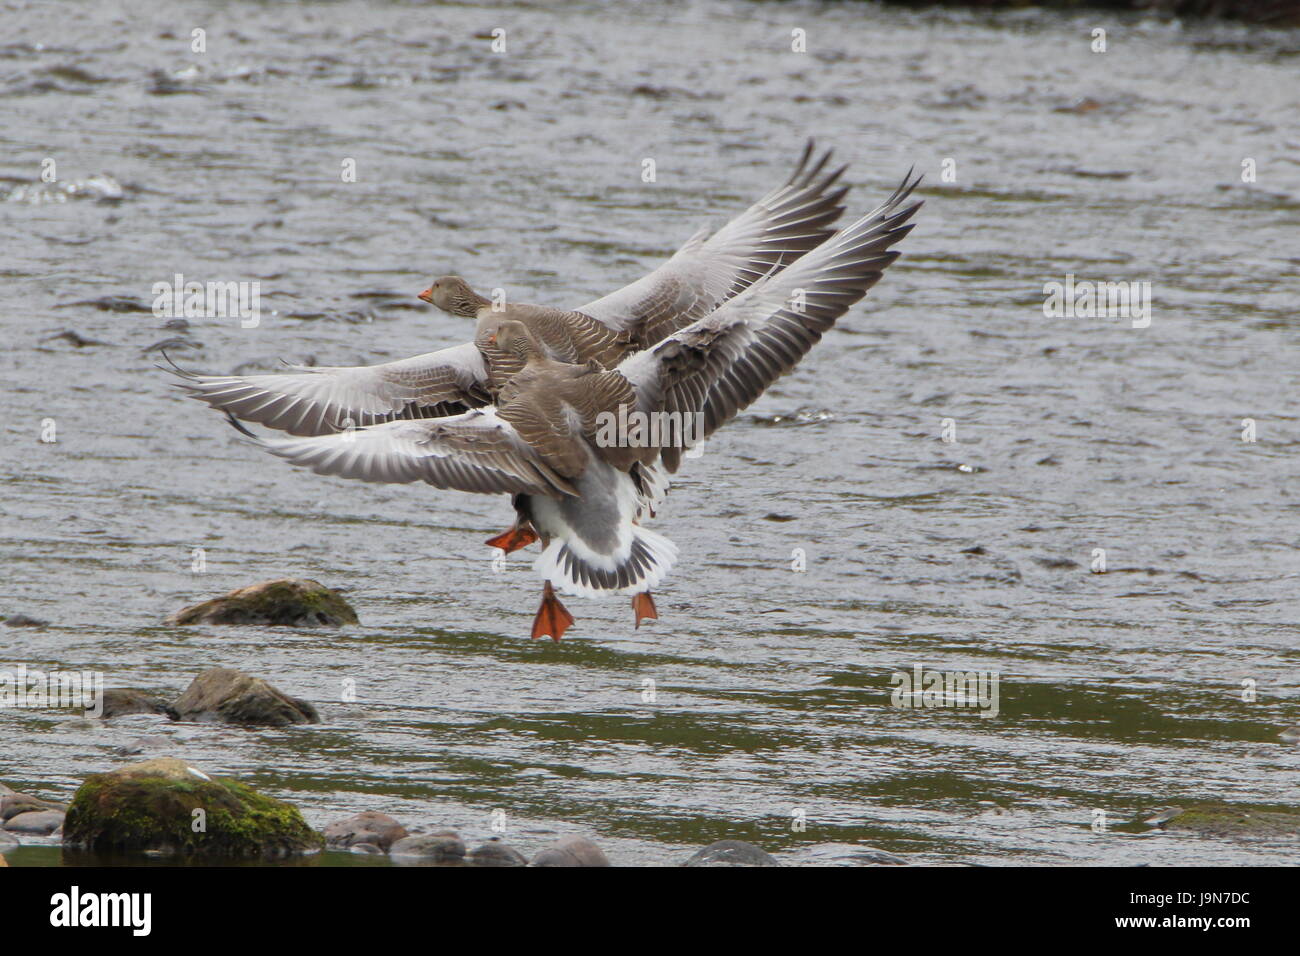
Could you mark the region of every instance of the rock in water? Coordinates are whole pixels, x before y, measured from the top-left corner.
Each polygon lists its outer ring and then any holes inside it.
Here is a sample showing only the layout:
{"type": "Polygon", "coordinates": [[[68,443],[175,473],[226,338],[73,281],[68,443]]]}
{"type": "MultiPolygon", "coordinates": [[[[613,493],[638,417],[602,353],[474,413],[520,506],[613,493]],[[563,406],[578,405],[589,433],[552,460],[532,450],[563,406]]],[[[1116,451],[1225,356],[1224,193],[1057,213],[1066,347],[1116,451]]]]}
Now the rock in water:
{"type": "Polygon", "coordinates": [[[164,623],[183,625],[204,624],[227,625],[309,626],[337,626],[359,623],[356,612],[339,593],[313,580],[301,579],[278,579],[235,590],[224,595],[183,609],[169,616],[164,623]]]}
{"type": "Polygon", "coordinates": [[[431,833],[408,836],[392,845],[390,853],[394,858],[408,858],[448,863],[459,863],[463,861],[466,850],[464,842],[454,830],[443,829],[431,833]]]}
{"type": "Polygon", "coordinates": [[[780,866],[777,860],[761,849],[747,842],[734,840],[722,840],[709,845],[694,854],[682,865],[690,867],[723,866],[780,866]]]}
{"type": "Polygon", "coordinates": [[[104,719],[130,714],[144,713],[151,714],[163,714],[175,720],[176,713],[171,706],[149,692],[133,688],[107,689],[101,694],[102,711],[98,716],[104,719]]]}
{"type": "Polygon", "coordinates": [[[371,844],[386,852],[395,842],[407,836],[407,830],[390,816],[376,811],[366,811],[326,826],[323,832],[327,846],[331,848],[350,848],[363,844],[371,844]]]}
{"type": "Polygon", "coordinates": [[[477,866],[492,866],[496,867],[517,866],[527,866],[528,860],[519,851],[497,839],[493,839],[481,845],[470,852],[469,857],[470,862],[477,866]]]}
{"type": "Polygon", "coordinates": [[[0,620],[6,627],[30,627],[37,628],[46,626],[50,623],[45,620],[32,617],[22,614],[18,614],[7,617],[0,618],[0,620]]]}
{"type": "Polygon", "coordinates": [[[32,835],[47,836],[53,833],[64,823],[65,816],[63,812],[55,810],[36,810],[16,815],[7,820],[4,825],[4,829],[16,833],[22,833],[32,835]]]}
{"type": "Polygon", "coordinates": [[[274,726],[319,722],[319,714],[311,703],[285,694],[264,680],[231,668],[214,668],[200,674],[172,706],[178,720],[274,726]]]}
{"type": "Polygon", "coordinates": [[[8,821],[21,814],[50,810],[63,811],[67,809],[62,805],[45,801],[27,794],[17,793],[11,793],[0,797],[0,821],[8,821]]]}
{"type": "Polygon", "coordinates": [[[532,860],[531,866],[606,867],[610,864],[604,853],[592,842],[582,837],[570,835],[562,838],[539,852],[532,860]]]}
{"type": "Polygon", "coordinates": [[[88,777],[75,795],[64,822],[64,848],[104,851],[157,852],[225,857],[277,857],[320,850],[324,839],[309,827],[294,806],[263,795],[236,781],[210,777],[179,758],[159,758],[88,777]]]}
{"type": "Polygon", "coordinates": [[[1185,832],[1216,839],[1294,839],[1300,835],[1300,811],[1294,807],[1274,805],[1262,805],[1258,806],[1222,803],[1203,803],[1173,807],[1153,815],[1150,811],[1140,813],[1134,822],[1146,827],[1154,827],[1173,832],[1185,832]]]}

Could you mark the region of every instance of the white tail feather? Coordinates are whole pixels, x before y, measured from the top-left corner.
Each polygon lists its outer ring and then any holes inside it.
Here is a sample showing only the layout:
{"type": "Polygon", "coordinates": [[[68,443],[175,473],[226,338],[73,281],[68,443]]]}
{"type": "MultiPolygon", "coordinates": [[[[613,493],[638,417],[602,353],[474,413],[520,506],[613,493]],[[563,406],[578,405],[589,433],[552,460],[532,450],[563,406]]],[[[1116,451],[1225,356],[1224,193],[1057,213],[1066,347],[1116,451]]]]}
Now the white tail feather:
{"type": "Polygon", "coordinates": [[[637,593],[656,588],[676,561],[677,546],[661,534],[636,525],[632,530],[632,544],[625,560],[611,568],[599,567],[584,558],[563,539],[554,539],[534,563],[535,570],[562,593],[587,597],[596,597],[610,592],[637,593]]]}

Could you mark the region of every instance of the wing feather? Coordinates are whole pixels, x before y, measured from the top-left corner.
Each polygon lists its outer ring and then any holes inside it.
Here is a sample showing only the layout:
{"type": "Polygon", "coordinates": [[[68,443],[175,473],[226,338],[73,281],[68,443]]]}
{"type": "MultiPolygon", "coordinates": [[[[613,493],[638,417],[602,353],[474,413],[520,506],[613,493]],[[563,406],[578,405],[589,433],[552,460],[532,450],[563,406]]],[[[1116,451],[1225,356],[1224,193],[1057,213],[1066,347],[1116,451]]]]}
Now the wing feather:
{"type": "Polygon", "coordinates": [[[832,224],[841,216],[847,187],[835,187],[846,166],[824,173],[832,152],[827,150],[814,163],[815,143],[810,139],[792,176],[710,237],[705,229],[697,233],[663,265],[636,282],[578,309],[614,330],[628,332],[641,348],[646,348],[704,316],[767,275],[785,267],[833,235],[832,224]]]}
{"type": "Polygon", "coordinates": [[[243,376],[198,375],[172,367],[182,380],[178,385],[187,395],[245,421],[256,423],[297,436],[315,436],[397,420],[445,416],[486,404],[488,371],[482,355],[474,343],[468,343],[398,361],[373,366],[351,367],[291,367],[287,373],[243,376]]]}
{"type": "MultiPolygon", "coordinates": [[[[914,228],[908,222],[922,203],[902,206],[920,181],[909,173],[889,199],[782,272],[769,277],[723,304],[714,312],[664,340],[658,346],[625,359],[617,369],[635,386],[641,410],[686,413],[704,416],[700,435],[706,438],[759,397],[776,379],[792,370],[836,320],[865,295],[900,254],[890,248],[914,228]]],[[[670,473],[678,470],[682,448],[664,448],[661,461],[670,473]]]]}
{"type": "Polygon", "coordinates": [[[511,423],[501,418],[494,409],[484,408],[445,418],[394,421],[337,433],[309,437],[256,439],[252,442],[275,455],[320,474],[378,483],[405,483],[422,481],[439,488],[471,492],[543,495],[554,497],[576,494],[574,487],[543,460],[511,423]]]}

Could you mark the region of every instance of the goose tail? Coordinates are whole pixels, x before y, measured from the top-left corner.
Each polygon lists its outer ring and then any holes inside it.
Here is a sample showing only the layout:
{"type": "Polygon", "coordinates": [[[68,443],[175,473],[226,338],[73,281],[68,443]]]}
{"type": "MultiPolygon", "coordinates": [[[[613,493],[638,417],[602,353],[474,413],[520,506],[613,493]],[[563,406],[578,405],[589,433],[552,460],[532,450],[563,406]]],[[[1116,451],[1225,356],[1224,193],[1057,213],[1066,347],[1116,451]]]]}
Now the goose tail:
{"type": "Polygon", "coordinates": [[[656,588],[676,561],[678,550],[673,542],[661,534],[640,526],[632,526],[630,545],[621,556],[602,555],[588,548],[577,538],[553,539],[534,564],[535,570],[555,588],[566,594],[593,597],[612,591],[635,594],[656,588]]]}

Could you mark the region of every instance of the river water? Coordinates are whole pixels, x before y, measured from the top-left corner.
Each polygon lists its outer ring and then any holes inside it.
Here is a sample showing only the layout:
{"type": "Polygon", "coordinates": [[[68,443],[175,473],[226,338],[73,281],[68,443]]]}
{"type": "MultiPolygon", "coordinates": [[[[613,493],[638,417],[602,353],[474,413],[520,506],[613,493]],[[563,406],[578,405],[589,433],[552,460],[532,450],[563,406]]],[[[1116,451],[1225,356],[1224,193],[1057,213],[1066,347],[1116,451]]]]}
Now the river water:
{"type": "Polygon", "coordinates": [[[897,11],[864,3],[419,6],[369,3],[92,5],[5,0],[0,54],[2,350],[0,354],[0,612],[48,620],[41,628],[0,627],[0,664],[101,671],[107,684],[177,694],[206,667],[241,667],[320,707],[321,725],[252,731],[134,716],[92,725],[51,710],[0,710],[0,781],[66,801],[86,774],[169,753],[297,803],[314,826],[366,808],[481,840],[504,810],[507,840],[529,853],[563,832],[592,836],[616,864],[672,864],[717,838],[751,839],[789,863],[861,863],[867,846],[919,863],[1274,863],[1300,860],[1296,843],[1114,830],[1137,811],[1204,799],[1258,806],[1296,802],[1300,752],[1277,735],[1300,719],[1296,362],[1300,207],[1299,34],[1108,16],[897,11]],[[574,307],[644,274],[702,224],[719,223],[783,178],[810,133],[850,163],[850,213],[866,211],[916,164],[926,202],[899,261],[798,369],[687,462],[654,526],[682,546],[679,568],[657,595],[662,621],[635,630],[626,600],[569,602],[579,623],[561,645],[527,639],[540,588],[522,552],[497,574],[483,540],[509,523],[509,502],[412,486],[364,485],[303,473],[239,443],[221,418],[169,388],[156,345],[187,367],[216,372],[379,362],[466,340],[468,325],[414,299],[432,276],[453,272],[519,300],[574,307]],[[164,615],[207,596],[280,575],[308,577],[345,590],[363,625],[338,631],[164,626],[164,615]],[[173,329],[150,313],[152,284],[184,278],[261,282],[261,324],[202,317],[173,329]],[[891,675],[914,668],[995,672],[999,713],[891,707],[891,675]],[[1044,282],[1150,282],[1151,319],[1044,317],[1044,282]],[[57,184],[39,182],[46,158],[57,162],[57,184]]]}

